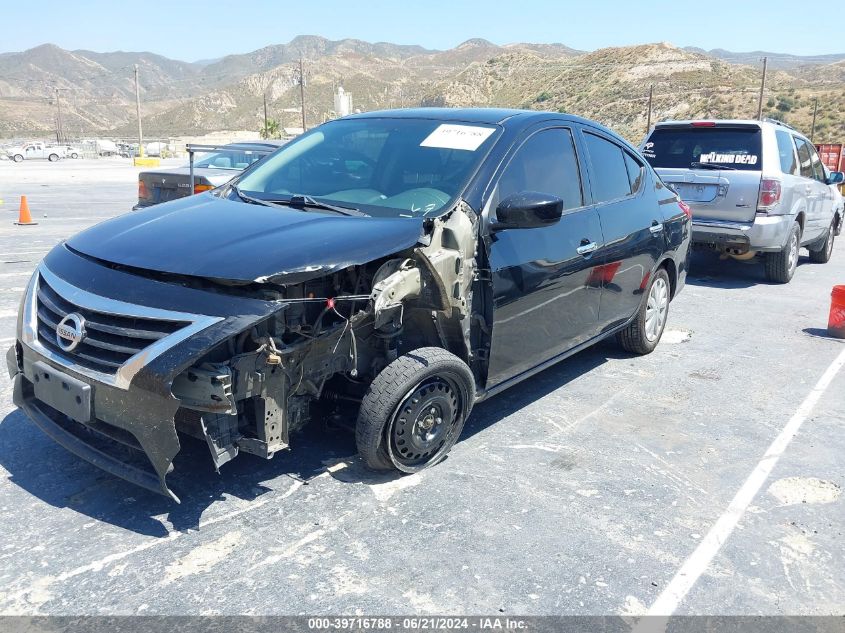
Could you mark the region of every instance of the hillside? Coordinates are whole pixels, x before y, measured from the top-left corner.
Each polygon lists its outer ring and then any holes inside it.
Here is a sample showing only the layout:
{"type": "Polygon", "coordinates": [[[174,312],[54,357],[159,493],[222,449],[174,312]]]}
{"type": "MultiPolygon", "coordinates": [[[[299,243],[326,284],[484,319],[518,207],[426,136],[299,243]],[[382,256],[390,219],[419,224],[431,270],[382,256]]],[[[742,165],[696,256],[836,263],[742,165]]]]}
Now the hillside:
{"type": "MultiPolygon", "coordinates": [[[[229,129],[260,129],[263,121],[263,97],[266,93],[271,116],[286,126],[299,126],[298,60],[302,55],[306,72],[306,108],[309,125],[333,117],[333,91],[340,84],[353,95],[355,107],[364,110],[422,105],[463,106],[508,106],[571,112],[604,122],[637,142],[645,131],[648,87],[654,85],[653,121],[668,118],[751,117],[756,114],[760,77],[759,64],[733,63],[757,54],[679,48],[667,43],[603,49],[585,53],[560,44],[519,43],[502,46],[474,38],[443,52],[413,46],[300,36],[288,43],[270,46],[245,54],[192,63],[171,60],[152,53],[69,51],[47,44],[19,53],[0,54],[0,136],[50,135],[55,130],[56,90],[61,101],[66,129],[73,135],[132,135],[135,128],[133,66],[139,64],[145,131],[150,136],[192,134],[229,129]]],[[[815,97],[820,101],[816,141],[845,138],[845,56],[820,56],[816,58],[776,55],[796,62],[770,66],[764,106],[767,113],[808,131],[815,97]]]]}

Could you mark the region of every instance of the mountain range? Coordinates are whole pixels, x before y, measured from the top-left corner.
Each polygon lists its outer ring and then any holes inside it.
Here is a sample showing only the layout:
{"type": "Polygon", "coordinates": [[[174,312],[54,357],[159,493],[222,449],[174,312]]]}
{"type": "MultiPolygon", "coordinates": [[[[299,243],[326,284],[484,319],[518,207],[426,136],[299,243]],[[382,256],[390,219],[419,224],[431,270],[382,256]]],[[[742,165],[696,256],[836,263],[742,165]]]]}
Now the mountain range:
{"type": "Polygon", "coordinates": [[[263,103],[266,96],[270,116],[285,126],[299,125],[299,59],[305,68],[306,112],[309,126],[333,116],[333,92],[341,85],[353,95],[354,107],[363,110],[424,105],[453,106],[505,106],[565,111],[597,119],[637,142],[645,131],[649,88],[653,86],[653,121],[666,118],[723,117],[755,117],[760,80],[760,57],[770,58],[764,105],[765,113],[806,129],[818,99],[816,141],[845,137],[845,55],[801,56],[761,52],[739,53],[716,49],[679,48],[665,42],[584,52],[559,44],[518,43],[501,46],[482,39],[471,39],[449,50],[433,50],[418,46],[346,39],[335,41],[316,36],[299,36],[288,43],[269,46],[248,53],[195,62],[178,61],[148,52],[119,52],[67,51],[49,43],[25,51],[0,54],[0,137],[48,136],[55,133],[56,115],[60,108],[68,136],[132,136],[135,129],[134,68],[137,63],[145,132],[151,138],[227,130],[260,130],[263,122],[263,103]]]}

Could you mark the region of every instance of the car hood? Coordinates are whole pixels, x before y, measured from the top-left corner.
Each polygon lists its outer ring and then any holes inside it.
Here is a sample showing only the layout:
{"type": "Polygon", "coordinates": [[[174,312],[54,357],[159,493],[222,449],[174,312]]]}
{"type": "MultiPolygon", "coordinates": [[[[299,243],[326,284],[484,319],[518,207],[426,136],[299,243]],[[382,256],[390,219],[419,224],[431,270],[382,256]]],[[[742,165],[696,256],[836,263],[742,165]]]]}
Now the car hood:
{"type": "Polygon", "coordinates": [[[194,276],[244,283],[255,282],[298,283],[393,254],[416,244],[422,233],[422,220],[415,218],[377,218],[340,216],[313,210],[305,211],[282,209],[221,199],[210,192],[125,214],[97,225],[69,239],[65,245],[82,254],[115,264],[165,273],[194,276]]]}

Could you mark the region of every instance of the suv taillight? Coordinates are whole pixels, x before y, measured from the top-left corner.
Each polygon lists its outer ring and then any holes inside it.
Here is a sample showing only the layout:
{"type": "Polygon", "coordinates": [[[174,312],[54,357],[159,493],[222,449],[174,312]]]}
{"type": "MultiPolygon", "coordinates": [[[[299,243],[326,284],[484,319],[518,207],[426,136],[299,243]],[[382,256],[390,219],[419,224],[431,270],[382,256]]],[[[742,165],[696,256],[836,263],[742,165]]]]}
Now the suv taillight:
{"type": "Polygon", "coordinates": [[[149,198],[149,193],[144,180],[139,179],[138,186],[138,199],[145,199],[149,198]]]}
{"type": "Polygon", "coordinates": [[[215,187],[209,184],[195,184],[194,186],[193,193],[196,194],[211,190],[215,187]]]}
{"type": "Polygon", "coordinates": [[[687,217],[687,218],[691,220],[692,218],[692,211],[690,207],[684,202],[679,200],[678,204],[681,209],[687,217]]]}
{"type": "Polygon", "coordinates": [[[758,202],[758,209],[769,209],[778,203],[781,198],[781,182],[776,179],[762,178],[760,188],[758,202]]]}

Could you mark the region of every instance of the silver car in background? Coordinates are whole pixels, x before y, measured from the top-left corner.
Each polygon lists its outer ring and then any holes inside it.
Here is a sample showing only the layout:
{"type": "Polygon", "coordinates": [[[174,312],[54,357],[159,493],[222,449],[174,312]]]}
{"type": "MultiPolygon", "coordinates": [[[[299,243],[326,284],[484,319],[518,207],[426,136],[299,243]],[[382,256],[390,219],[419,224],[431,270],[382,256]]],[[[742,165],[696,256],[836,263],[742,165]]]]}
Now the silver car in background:
{"type": "Polygon", "coordinates": [[[741,259],[764,258],[767,279],[784,284],[790,281],[797,267],[799,248],[808,247],[812,261],[826,263],[831,256],[834,237],[842,230],[842,211],[836,207],[831,186],[844,181],[842,172],[826,173],[813,144],[804,136],[789,126],[773,120],[708,120],[704,121],[674,121],[658,123],[641,146],[642,153],[668,186],[672,187],[691,208],[693,215],[692,244],[699,248],[709,248],[741,259]]]}

